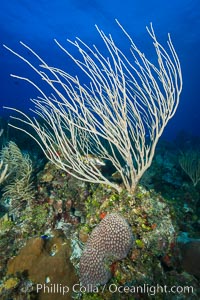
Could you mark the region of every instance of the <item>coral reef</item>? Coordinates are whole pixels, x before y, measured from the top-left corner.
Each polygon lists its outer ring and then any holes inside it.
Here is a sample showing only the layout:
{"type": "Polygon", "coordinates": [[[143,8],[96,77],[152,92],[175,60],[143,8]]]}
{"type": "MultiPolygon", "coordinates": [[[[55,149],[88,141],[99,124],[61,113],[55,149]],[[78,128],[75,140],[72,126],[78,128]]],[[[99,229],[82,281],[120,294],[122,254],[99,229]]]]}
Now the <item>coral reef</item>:
{"type": "Polygon", "coordinates": [[[112,263],[117,260],[120,260],[126,257],[133,243],[133,236],[130,228],[128,224],[124,218],[118,214],[114,213],[106,216],[100,223],[93,231],[86,245],[86,249],[84,250],[80,260],[80,280],[84,286],[90,285],[105,284],[111,277],[111,273],[109,270],[109,264],[107,263],[112,263]]]}
{"type": "MultiPolygon", "coordinates": [[[[91,187],[92,192],[85,202],[87,213],[85,223],[80,225],[79,230],[79,239],[86,244],[94,227],[97,227],[106,216],[113,213],[121,214],[129,223],[135,238],[135,242],[127,257],[122,260],[118,260],[110,265],[107,261],[107,272],[111,272],[112,277],[109,277],[108,284],[100,286],[105,292],[94,293],[90,292],[86,294],[83,293],[81,299],[92,299],[105,300],[112,299],[113,295],[109,290],[109,286],[113,284],[116,286],[132,286],[151,285],[158,284],[162,286],[181,285],[185,284],[192,285],[198,291],[198,283],[193,276],[183,271],[180,261],[181,257],[179,246],[176,241],[178,232],[176,213],[171,202],[165,199],[153,190],[147,190],[143,187],[139,185],[134,197],[124,191],[120,194],[118,194],[108,187],[98,186],[98,188],[91,187]]],[[[163,299],[163,294],[158,291],[156,295],[152,296],[147,293],[142,294],[134,292],[134,299],[163,299]]],[[[131,299],[131,295],[125,293],[115,292],[115,299],[131,299]]],[[[195,295],[182,295],[184,299],[198,299],[195,295]]],[[[78,271],[79,266],[76,258],[73,262],[78,271]]],[[[165,295],[167,300],[172,298],[165,295]]]]}
{"type": "MultiPolygon", "coordinates": [[[[70,295],[70,299],[94,300],[133,299],[158,300],[162,299],[171,300],[172,294],[165,294],[158,292],[154,295],[137,292],[133,294],[122,292],[111,293],[108,287],[112,285],[125,289],[131,286],[155,285],[168,286],[193,286],[194,294],[175,294],[173,300],[178,298],[194,300],[199,299],[199,271],[198,267],[199,253],[199,240],[200,224],[198,216],[199,212],[199,183],[194,187],[187,175],[183,172],[178,163],[178,152],[173,147],[165,145],[159,148],[152,167],[144,177],[143,185],[139,185],[133,196],[123,189],[120,194],[109,186],[84,183],[74,178],[68,173],[58,168],[50,162],[44,164],[44,160],[36,159],[37,153],[31,155],[33,172],[31,176],[33,183],[32,198],[26,201],[12,193],[12,199],[3,195],[3,189],[15,179],[14,173],[7,172],[9,176],[1,184],[0,215],[0,299],[5,300],[11,299],[15,300],[62,299],[62,294],[52,294],[37,293],[35,287],[37,283],[62,283],[62,277],[67,280],[63,283],[72,288],[73,282],[68,280],[76,274],[80,275],[83,289],[90,277],[90,265],[96,261],[95,270],[92,274],[92,282],[107,282],[103,291],[104,285],[98,285],[98,291],[84,290],[65,295],[64,299],[70,295]],[[128,237],[134,236],[133,247],[129,246],[129,238],[123,241],[122,248],[116,248],[116,242],[123,240],[115,225],[120,219],[127,230],[128,237]],[[105,223],[110,217],[110,226],[104,231],[105,223]],[[14,205],[19,204],[13,210],[13,205],[9,206],[10,199],[14,205]],[[6,200],[8,204],[8,210],[4,211],[6,200]],[[87,264],[82,266],[84,256],[87,264]],[[110,246],[112,254],[107,251],[110,246]],[[114,233],[114,239],[109,237],[114,233]],[[94,242],[97,246],[91,248],[94,242]],[[100,276],[105,280],[99,281],[100,276]],[[106,257],[102,254],[106,252],[106,257]]],[[[106,166],[104,172],[110,176],[115,171],[106,166]]],[[[24,148],[20,146],[20,152],[23,158],[25,153],[24,148]]],[[[20,167],[21,162],[19,158],[16,169],[20,167]]],[[[4,160],[1,170],[5,168],[4,160]]],[[[79,280],[77,276],[75,281],[79,284],[79,280]]],[[[116,179],[120,185],[120,179],[116,179]]]]}

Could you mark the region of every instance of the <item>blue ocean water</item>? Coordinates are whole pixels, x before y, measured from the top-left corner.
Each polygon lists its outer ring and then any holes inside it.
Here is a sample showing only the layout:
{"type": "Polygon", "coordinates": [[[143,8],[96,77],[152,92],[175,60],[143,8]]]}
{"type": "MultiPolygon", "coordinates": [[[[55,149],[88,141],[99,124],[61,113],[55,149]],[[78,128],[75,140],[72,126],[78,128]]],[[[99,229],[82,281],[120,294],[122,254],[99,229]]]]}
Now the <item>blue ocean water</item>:
{"type": "MultiPolygon", "coordinates": [[[[10,114],[1,107],[9,106],[18,108],[26,112],[31,105],[29,99],[37,97],[38,93],[35,89],[26,83],[10,77],[11,73],[37,80],[36,76],[25,63],[3,48],[4,44],[29,58],[31,54],[20,45],[19,41],[26,43],[51,65],[61,68],[70,73],[74,73],[74,64],[56,45],[53,39],[55,38],[76,56],[76,50],[68,45],[67,38],[74,40],[77,36],[90,45],[95,44],[101,49],[103,45],[98,33],[95,28],[95,23],[106,33],[111,33],[113,38],[123,51],[129,55],[129,44],[114,21],[117,18],[139,47],[151,61],[155,61],[155,55],[153,51],[152,42],[144,28],[152,22],[159,41],[165,45],[167,38],[167,33],[170,32],[172,40],[181,62],[183,77],[183,90],[179,107],[176,114],[165,130],[164,136],[171,139],[182,129],[192,135],[200,135],[199,101],[200,33],[200,0],[177,0],[173,1],[145,0],[112,0],[108,1],[102,0],[84,0],[32,1],[2,0],[0,12],[0,80],[1,84],[0,111],[1,116],[10,114]]],[[[78,77],[82,75],[77,73],[78,77]]]]}

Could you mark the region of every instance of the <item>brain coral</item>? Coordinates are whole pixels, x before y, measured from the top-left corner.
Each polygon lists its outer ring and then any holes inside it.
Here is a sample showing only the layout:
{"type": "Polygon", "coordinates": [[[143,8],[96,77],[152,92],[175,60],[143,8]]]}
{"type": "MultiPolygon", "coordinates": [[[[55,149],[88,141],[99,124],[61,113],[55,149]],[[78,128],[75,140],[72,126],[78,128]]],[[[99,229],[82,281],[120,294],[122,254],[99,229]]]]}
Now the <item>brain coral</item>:
{"type": "Polygon", "coordinates": [[[90,285],[105,284],[111,277],[111,273],[109,269],[109,265],[116,260],[120,260],[126,257],[132,245],[133,241],[133,236],[130,228],[127,222],[123,217],[116,213],[111,213],[113,214],[108,214],[92,232],[90,237],[87,242],[86,247],[82,254],[80,261],[79,269],[80,273],[80,279],[81,283],[85,286],[90,285]]]}

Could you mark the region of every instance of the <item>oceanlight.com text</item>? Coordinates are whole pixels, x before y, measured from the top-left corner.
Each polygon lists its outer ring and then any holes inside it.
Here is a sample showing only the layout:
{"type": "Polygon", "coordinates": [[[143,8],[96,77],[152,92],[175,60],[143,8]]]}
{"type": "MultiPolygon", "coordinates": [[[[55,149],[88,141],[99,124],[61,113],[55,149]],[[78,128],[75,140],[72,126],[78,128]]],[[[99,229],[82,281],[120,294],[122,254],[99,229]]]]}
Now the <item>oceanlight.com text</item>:
{"type": "Polygon", "coordinates": [[[86,292],[95,293],[104,293],[106,290],[113,294],[115,293],[128,294],[147,294],[153,296],[157,294],[193,294],[194,290],[193,286],[172,286],[162,285],[156,284],[158,285],[153,285],[145,284],[136,286],[132,285],[126,285],[122,286],[115,284],[106,284],[102,286],[97,286],[91,285],[83,286],[79,284],[75,284],[71,286],[55,283],[56,284],[37,284],[36,289],[37,293],[41,292],[49,294],[59,294],[64,295],[70,292],[79,293],[88,293],[86,292]]]}
{"type": "Polygon", "coordinates": [[[194,290],[192,286],[175,286],[175,285],[170,287],[166,285],[151,285],[147,284],[135,286],[134,285],[128,286],[119,286],[115,284],[110,284],[108,287],[109,292],[112,293],[122,293],[139,294],[137,293],[143,294],[154,295],[159,293],[168,294],[166,293],[177,294],[193,294],[194,290]]]}

